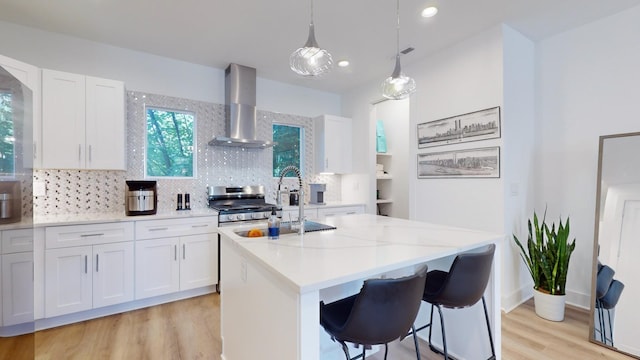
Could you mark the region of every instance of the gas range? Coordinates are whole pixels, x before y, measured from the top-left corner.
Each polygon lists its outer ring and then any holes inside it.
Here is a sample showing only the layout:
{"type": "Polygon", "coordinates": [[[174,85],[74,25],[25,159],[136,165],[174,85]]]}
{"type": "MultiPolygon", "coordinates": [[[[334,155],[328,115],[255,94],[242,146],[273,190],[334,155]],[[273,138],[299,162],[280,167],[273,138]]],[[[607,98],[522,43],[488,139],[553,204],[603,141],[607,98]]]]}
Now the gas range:
{"type": "Polygon", "coordinates": [[[251,221],[264,221],[269,217],[273,208],[276,208],[278,217],[281,217],[282,211],[274,204],[266,203],[265,196],[264,186],[260,185],[254,185],[252,186],[216,186],[208,188],[208,206],[218,211],[218,220],[219,226],[241,223],[247,223],[251,221]]]}

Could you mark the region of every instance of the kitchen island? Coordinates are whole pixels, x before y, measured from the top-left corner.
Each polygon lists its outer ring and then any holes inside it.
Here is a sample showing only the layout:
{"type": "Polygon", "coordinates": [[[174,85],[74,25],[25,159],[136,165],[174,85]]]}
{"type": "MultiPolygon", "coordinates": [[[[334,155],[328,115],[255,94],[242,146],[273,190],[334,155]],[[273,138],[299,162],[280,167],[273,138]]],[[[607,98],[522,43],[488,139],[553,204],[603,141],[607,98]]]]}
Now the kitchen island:
{"type": "MultiPolygon", "coordinates": [[[[328,218],[320,221],[338,227],[334,230],[308,233],[283,235],[278,240],[242,237],[235,233],[248,227],[226,227],[218,229],[221,235],[221,332],[223,347],[222,360],[259,359],[257,358],[311,360],[340,358],[342,354],[339,345],[330,341],[319,324],[319,301],[330,302],[357,292],[364,279],[385,276],[407,275],[422,264],[445,258],[492,243],[500,244],[503,235],[420,222],[363,214],[328,218]]],[[[500,349],[499,278],[494,275],[487,291],[496,341],[496,349],[500,349]]],[[[493,274],[499,274],[500,251],[498,246],[494,259],[493,274]]]]}

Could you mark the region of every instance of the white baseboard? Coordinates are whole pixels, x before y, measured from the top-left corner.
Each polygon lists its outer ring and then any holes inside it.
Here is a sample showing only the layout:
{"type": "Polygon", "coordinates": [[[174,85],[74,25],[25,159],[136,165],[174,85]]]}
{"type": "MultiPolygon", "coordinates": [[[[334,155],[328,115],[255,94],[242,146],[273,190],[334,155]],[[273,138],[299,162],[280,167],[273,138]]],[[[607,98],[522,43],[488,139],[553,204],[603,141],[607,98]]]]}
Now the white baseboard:
{"type": "Polygon", "coordinates": [[[115,305],[79,312],[59,316],[50,318],[35,319],[35,330],[37,331],[97,318],[116,314],[139,309],[185,299],[193,297],[212,293],[216,291],[214,285],[204,287],[148,298],[133,301],[115,305]]]}
{"type": "Polygon", "coordinates": [[[518,289],[507,295],[503,295],[501,298],[501,310],[507,313],[513,310],[526,301],[533,297],[533,288],[531,284],[526,284],[526,285],[518,289]]]}
{"type": "MultiPolygon", "coordinates": [[[[528,284],[518,289],[507,295],[503,295],[501,298],[501,310],[507,313],[513,310],[526,301],[533,297],[533,290],[532,285],[528,284]]],[[[567,290],[566,295],[566,303],[572,306],[588,310],[590,309],[590,294],[586,294],[574,291],[567,290]]]]}

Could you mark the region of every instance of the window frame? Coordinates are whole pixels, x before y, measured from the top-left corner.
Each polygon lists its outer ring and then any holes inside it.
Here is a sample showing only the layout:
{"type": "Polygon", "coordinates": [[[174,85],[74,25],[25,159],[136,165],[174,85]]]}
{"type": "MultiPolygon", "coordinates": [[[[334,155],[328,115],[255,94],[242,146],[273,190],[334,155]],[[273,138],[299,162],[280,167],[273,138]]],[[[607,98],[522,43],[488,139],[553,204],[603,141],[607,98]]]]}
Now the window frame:
{"type": "Polygon", "coordinates": [[[143,170],[145,179],[173,179],[177,180],[184,179],[197,179],[197,123],[198,119],[197,112],[184,109],[180,109],[168,107],[150,105],[144,104],[144,116],[145,120],[144,129],[144,168],[143,170]],[[186,114],[192,115],[193,117],[192,137],[193,141],[192,146],[193,150],[191,155],[192,157],[192,176],[170,176],[150,175],[148,172],[148,167],[147,163],[149,150],[148,145],[148,110],[153,110],[186,114]]]}

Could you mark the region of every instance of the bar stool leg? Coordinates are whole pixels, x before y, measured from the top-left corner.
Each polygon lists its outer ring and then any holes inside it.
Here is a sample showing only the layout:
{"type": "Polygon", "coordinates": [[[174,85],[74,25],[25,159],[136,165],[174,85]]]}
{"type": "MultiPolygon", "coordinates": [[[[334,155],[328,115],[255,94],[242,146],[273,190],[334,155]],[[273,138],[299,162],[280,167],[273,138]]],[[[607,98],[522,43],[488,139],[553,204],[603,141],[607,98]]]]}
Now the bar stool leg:
{"type": "Polygon", "coordinates": [[[482,299],[482,300],[487,328],[490,342],[492,357],[489,359],[492,360],[496,359],[495,350],[492,335],[490,324],[490,322],[487,309],[486,302],[484,295],[483,294],[482,299]]]}

